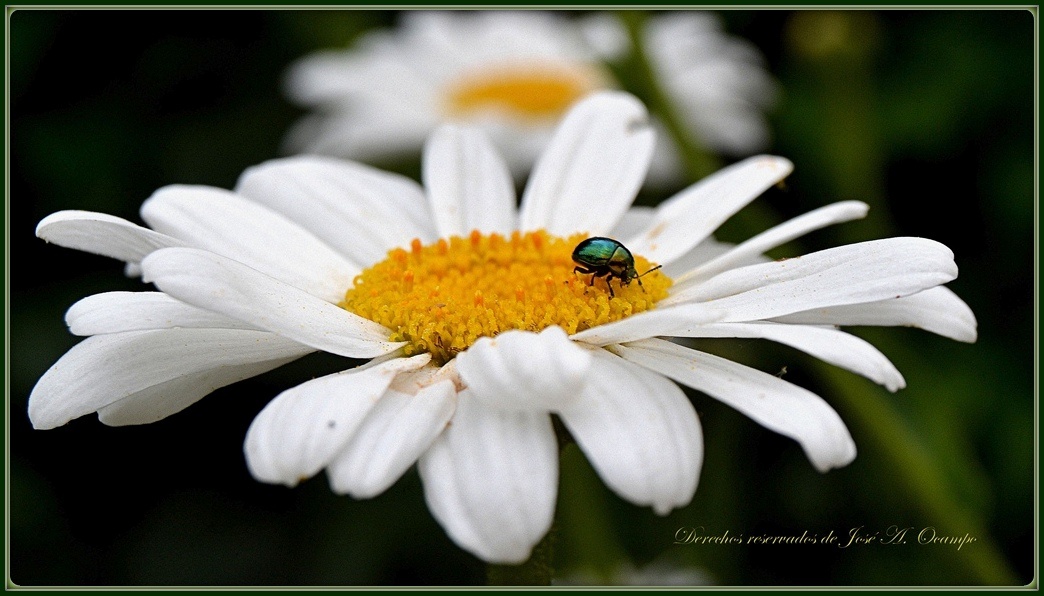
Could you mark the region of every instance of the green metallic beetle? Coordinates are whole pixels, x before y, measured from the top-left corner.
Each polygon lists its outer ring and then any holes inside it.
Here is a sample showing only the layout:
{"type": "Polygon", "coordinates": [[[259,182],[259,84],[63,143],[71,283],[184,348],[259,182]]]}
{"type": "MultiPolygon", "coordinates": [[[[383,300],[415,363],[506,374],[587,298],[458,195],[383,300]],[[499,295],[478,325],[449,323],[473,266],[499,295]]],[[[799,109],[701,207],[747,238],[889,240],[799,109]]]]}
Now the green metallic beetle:
{"type": "Polygon", "coordinates": [[[582,274],[593,274],[589,285],[593,285],[596,277],[605,277],[611,297],[616,297],[610,282],[614,277],[620,279],[622,285],[628,285],[632,279],[638,280],[639,286],[641,277],[660,268],[661,264],[639,275],[636,270],[633,255],[623,244],[616,240],[604,237],[591,237],[580,242],[573,250],[572,259],[577,265],[573,270],[582,274]]]}

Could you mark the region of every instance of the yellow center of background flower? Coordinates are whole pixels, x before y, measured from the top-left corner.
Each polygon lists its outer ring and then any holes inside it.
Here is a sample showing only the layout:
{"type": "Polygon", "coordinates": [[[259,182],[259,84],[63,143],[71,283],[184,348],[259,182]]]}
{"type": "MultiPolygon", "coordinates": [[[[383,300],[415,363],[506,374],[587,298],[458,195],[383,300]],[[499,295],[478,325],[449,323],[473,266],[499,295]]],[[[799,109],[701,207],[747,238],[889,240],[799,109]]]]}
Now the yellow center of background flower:
{"type": "Polygon", "coordinates": [[[496,111],[524,119],[550,119],[559,117],[576,101],[597,87],[596,77],[591,73],[574,68],[537,64],[529,65],[501,66],[497,68],[467,74],[451,85],[447,95],[447,111],[454,116],[466,116],[485,111],[496,111]]]}
{"type": "MultiPolygon", "coordinates": [[[[573,272],[572,250],[587,235],[579,234],[564,239],[543,232],[513,233],[510,237],[473,231],[468,238],[454,236],[425,246],[415,238],[409,250],[398,248],[390,250],[386,259],[361,272],[339,306],[392,329],[391,341],[407,341],[406,355],[430,352],[436,362],[443,364],[472,345],[478,338],[513,329],[537,331],[556,324],[570,334],[648,310],[666,296],[672,281],[658,269],[642,278],[642,287],[635,281],[624,287],[617,278],[612,281],[615,298],[611,298],[604,278],[599,278],[590,286],[591,276],[573,272]]],[[[635,254],[636,272],[643,273],[653,266],[645,259],[635,254]]]]}

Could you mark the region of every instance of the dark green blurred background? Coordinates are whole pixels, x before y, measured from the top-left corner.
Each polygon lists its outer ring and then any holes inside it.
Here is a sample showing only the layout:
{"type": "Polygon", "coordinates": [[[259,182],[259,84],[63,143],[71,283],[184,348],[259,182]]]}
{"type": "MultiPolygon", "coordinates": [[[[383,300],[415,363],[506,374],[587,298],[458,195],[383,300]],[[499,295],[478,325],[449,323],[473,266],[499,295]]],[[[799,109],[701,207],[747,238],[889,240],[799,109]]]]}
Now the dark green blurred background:
{"type": "MultiPolygon", "coordinates": [[[[962,273],[951,285],[978,316],[980,340],[968,346],[912,329],[855,329],[894,360],[909,386],[896,394],[786,348],[752,340],[708,342],[703,346],[771,373],[787,366],[786,379],[822,394],[848,423],[861,453],[851,466],[822,475],[814,471],[798,446],[701,394],[692,394],[706,433],[706,460],[693,504],[663,519],[612,496],[572,447],[563,456],[556,555],[562,581],[577,580],[585,569],[601,583],[628,567],[671,566],[724,585],[988,585],[1029,583],[1035,570],[1034,268],[1034,19],[1029,11],[721,12],[729,32],[747,37],[762,50],[783,91],[772,118],[775,141],[769,151],[795,161],[796,173],[723,229],[724,239],[739,240],[775,222],[841,199],[860,199],[872,205],[869,218],[816,233],[772,254],[778,256],[892,235],[924,236],[952,247],[962,273]],[[673,545],[674,533],[681,526],[705,526],[707,534],[774,534],[884,532],[891,524],[980,539],[969,545],[865,545],[860,547],[673,545]]],[[[291,60],[316,48],[344,45],[361,30],[395,23],[396,13],[311,11],[18,11],[10,16],[10,352],[9,433],[10,580],[22,585],[410,585],[483,583],[484,565],[452,544],[427,512],[417,475],[413,471],[386,493],[366,502],[332,495],[322,474],[294,490],[256,483],[246,470],[240,446],[252,417],[281,389],[344,367],[343,359],[319,355],[217,392],[178,415],[145,427],[108,428],[91,415],[49,432],[31,430],[26,413],[27,394],[41,374],[78,340],[64,329],[63,312],[80,297],[100,291],[141,288],[116,262],[44,244],[33,235],[38,220],[61,208],[103,211],[138,222],[137,207],[155,188],[177,182],[231,187],[242,169],[278,155],[281,136],[300,113],[280,97],[281,72],[291,60]]],[[[416,158],[392,166],[414,176],[416,158]]],[[[642,194],[640,202],[653,205],[667,195],[642,194]]]]}

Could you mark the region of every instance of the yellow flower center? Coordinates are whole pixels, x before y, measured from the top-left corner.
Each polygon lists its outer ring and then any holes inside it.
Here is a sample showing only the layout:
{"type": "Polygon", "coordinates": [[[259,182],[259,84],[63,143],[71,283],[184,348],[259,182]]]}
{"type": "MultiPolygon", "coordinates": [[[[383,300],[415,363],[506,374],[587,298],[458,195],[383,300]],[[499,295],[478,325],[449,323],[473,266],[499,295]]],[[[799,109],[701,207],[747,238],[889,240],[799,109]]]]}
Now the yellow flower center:
{"type": "Polygon", "coordinates": [[[469,116],[488,111],[495,111],[524,120],[543,120],[557,118],[582,96],[602,86],[600,78],[595,72],[573,67],[549,64],[517,64],[468,73],[450,85],[446,95],[447,112],[454,117],[469,116]]]}
{"type": "MultiPolygon", "coordinates": [[[[391,341],[407,341],[406,354],[430,352],[437,363],[445,363],[472,345],[478,338],[513,329],[537,331],[556,324],[570,334],[648,310],[666,296],[672,280],[658,269],[641,278],[641,283],[622,284],[618,278],[611,281],[615,297],[611,298],[605,278],[573,272],[572,249],[586,236],[581,234],[562,239],[541,231],[524,233],[514,232],[510,237],[473,231],[468,238],[454,236],[425,246],[415,238],[409,250],[398,248],[390,250],[386,259],[361,272],[339,306],[392,329],[391,341]]],[[[641,274],[653,267],[645,258],[635,255],[635,269],[641,274]]]]}

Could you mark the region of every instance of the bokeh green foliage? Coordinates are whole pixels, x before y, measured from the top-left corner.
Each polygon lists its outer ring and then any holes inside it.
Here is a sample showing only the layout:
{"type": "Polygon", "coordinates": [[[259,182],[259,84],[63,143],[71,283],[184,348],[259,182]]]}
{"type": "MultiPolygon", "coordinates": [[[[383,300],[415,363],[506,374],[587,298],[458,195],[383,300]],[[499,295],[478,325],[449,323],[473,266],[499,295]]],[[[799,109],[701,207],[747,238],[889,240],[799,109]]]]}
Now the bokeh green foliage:
{"type": "MultiPolygon", "coordinates": [[[[684,577],[730,585],[988,585],[1029,583],[1034,569],[1034,361],[1034,13],[1022,10],[921,11],[724,11],[726,28],[756,43],[780,84],[781,98],[771,117],[775,153],[794,160],[796,173],[722,228],[723,239],[737,241],[790,217],[834,201],[856,198],[872,205],[868,218],[817,232],[772,252],[778,257],[887,236],[908,235],[937,239],[953,249],[962,273],[950,286],[971,305],[979,320],[979,342],[965,345],[912,329],[854,329],[897,363],[909,386],[896,394],[787,348],[753,340],[704,340],[698,346],[773,373],[819,393],[846,419],[861,453],[852,465],[821,476],[796,445],[703,395],[691,393],[705,431],[707,457],[693,503],[663,519],[619,499],[604,486],[574,445],[564,450],[553,559],[561,582],[617,582],[650,565],[672,566],[684,577]],[[846,534],[855,526],[882,533],[891,525],[973,534],[981,541],[964,547],[918,545],[853,547],[673,545],[674,533],[681,526],[704,526],[708,534],[846,534]]],[[[216,393],[178,415],[146,427],[107,428],[89,416],[48,432],[32,431],[24,411],[34,381],[76,341],[61,323],[65,308],[87,293],[140,287],[112,261],[47,245],[32,235],[36,222],[57,209],[93,209],[137,221],[137,209],[154,189],[173,182],[231,187],[244,168],[279,155],[282,135],[301,113],[280,96],[282,71],[290,61],[314,49],[345,45],[364,30],[396,23],[396,13],[365,11],[19,11],[10,16],[10,470],[10,580],[23,585],[426,585],[483,583],[486,566],[452,544],[427,511],[416,472],[373,500],[333,496],[321,475],[293,490],[256,483],[245,470],[240,444],[253,415],[283,388],[345,367],[343,359],[318,354],[216,393]]],[[[642,83],[642,64],[633,60],[615,65],[622,81],[642,83]]],[[[416,176],[417,156],[381,165],[416,176]]],[[[655,205],[669,193],[644,190],[638,202],[655,205]]],[[[656,110],[655,89],[632,88],[656,110]]],[[[624,17],[635,28],[645,15],[632,12],[624,17]]]]}

